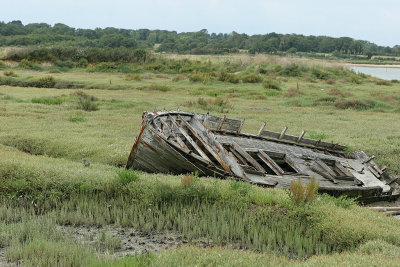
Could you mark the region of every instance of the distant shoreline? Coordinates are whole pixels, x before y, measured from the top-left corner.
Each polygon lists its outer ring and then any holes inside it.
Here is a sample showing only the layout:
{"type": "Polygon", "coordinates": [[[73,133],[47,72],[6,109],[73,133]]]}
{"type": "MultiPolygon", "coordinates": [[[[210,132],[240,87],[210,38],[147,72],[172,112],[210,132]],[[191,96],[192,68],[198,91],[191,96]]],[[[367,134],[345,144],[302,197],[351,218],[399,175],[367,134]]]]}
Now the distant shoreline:
{"type": "Polygon", "coordinates": [[[400,68],[400,64],[369,64],[361,63],[363,64],[351,63],[346,63],[345,66],[350,67],[356,66],[361,67],[372,67],[389,68],[400,68]]]}

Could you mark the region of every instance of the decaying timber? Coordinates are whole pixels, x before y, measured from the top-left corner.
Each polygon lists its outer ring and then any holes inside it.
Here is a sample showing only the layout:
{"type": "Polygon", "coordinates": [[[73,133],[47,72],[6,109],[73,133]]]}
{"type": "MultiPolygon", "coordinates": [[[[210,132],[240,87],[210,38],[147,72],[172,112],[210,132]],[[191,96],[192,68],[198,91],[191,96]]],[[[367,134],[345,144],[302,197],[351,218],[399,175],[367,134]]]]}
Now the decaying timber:
{"type": "Polygon", "coordinates": [[[373,156],[369,157],[362,151],[345,154],[346,146],[305,138],[304,130],[298,137],[286,134],[287,127],[280,133],[266,130],[264,122],[257,135],[240,133],[245,121],[213,116],[206,114],[190,113],[178,111],[163,111],[161,112],[145,112],[140,130],[132,149],[126,167],[151,172],[181,174],[196,172],[201,176],[212,176],[230,178],[244,181],[263,186],[283,188],[289,188],[291,181],[300,179],[304,184],[314,177],[319,181],[320,186],[319,191],[328,193],[336,196],[344,194],[350,196],[358,197],[365,202],[386,199],[396,199],[400,193],[399,181],[386,173],[386,168],[379,168],[373,161],[373,156]]]}

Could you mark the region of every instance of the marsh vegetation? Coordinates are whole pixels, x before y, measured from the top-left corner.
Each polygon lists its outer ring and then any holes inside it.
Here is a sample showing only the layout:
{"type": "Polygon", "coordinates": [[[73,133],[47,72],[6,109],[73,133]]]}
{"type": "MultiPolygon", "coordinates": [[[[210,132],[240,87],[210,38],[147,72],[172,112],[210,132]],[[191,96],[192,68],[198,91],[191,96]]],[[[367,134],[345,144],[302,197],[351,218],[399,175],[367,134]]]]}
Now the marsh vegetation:
{"type": "Polygon", "coordinates": [[[305,266],[367,264],[376,263],[394,266],[399,264],[400,246],[399,221],[355,205],[355,200],[318,195],[311,201],[294,201],[289,192],[277,189],[262,188],[240,182],[211,178],[199,178],[195,175],[179,176],[152,174],[124,170],[125,164],[141,121],[141,115],[144,110],[181,108],[189,111],[210,112],[217,115],[229,112],[230,117],[246,120],[244,132],[256,133],[262,121],[266,121],[268,129],[278,131],[289,125],[288,133],[298,134],[305,129],[308,137],[345,144],[352,150],[360,149],[377,156],[379,165],[387,165],[392,175],[400,175],[399,147],[400,143],[400,88],[396,81],[385,82],[369,76],[355,73],[337,64],[322,65],[317,62],[269,57],[249,58],[249,62],[239,61],[234,57],[190,58],[168,55],[148,62],[134,63],[112,63],[71,67],[68,72],[54,72],[55,65],[40,66],[40,71],[27,70],[25,64],[4,67],[8,74],[1,77],[0,99],[0,251],[5,251],[2,261],[19,262],[35,266],[99,266],[144,265],[163,266],[203,264],[208,265],[286,265],[305,266]],[[120,252],[131,252],[120,236],[114,234],[113,228],[134,229],[144,235],[171,234],[181,247],[127,257],[112,257],[120,252]],[[64,229],[100,227],[93,238],[80,239],[64,229]]]}

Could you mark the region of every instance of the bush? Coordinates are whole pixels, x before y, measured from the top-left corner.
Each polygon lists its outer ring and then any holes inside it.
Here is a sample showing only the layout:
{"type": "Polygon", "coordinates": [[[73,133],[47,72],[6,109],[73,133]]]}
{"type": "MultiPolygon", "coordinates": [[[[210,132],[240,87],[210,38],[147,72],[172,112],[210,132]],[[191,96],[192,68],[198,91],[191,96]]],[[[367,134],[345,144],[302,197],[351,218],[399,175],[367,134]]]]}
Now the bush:
{"type": "Polygon", "coordinates": [[[77,61],[76,66],[82,68],[86,68],[88,65],[88,60],[85,58],[80,58],[78,62],[77,61]]]}
{"type": "Polygon", "coordinates": [[[65,69],[69,69],[74,67],[74,63],[70,60],[64,60],[66,61],[60,60],[59,60],[55,62],[55,66],[65,69]]]}
{"type": "Polygon", "coordinates": [[[186,77],[187,76],[183,74],[179,74],[175,76],[174,77],[172,80],[173,82],[177,82],[181,80],[184,80],[186,77]]]}
{"type": "Polygon", "coordinates": [[[258,83],[262,82],[263,79],[262,78],[259,74],[255,74],[253,73],[251,74],[243,75],[241,78],[242,82],[245,83],[258,83]]]}
{"type": "Polygon", "coordinates": [[[293,181],[292,181],[290,185],[290,196],[294,204],[298,204],[308,202],[310,202],[314,200],[318,191],[319,186],[319,182],[316,182],[314,177],[313,177],[310,182],[305,185],[305,186],[302,184],[300,178],[297,182],[293,181]]]}
{"type": "Polygon", "coordinates": [[[134,182],[138,180],[139,178],[139,176],[135,171],[126,169],[119,169],[121,170],[117,170],[117,182],[120,184],[125,186],[126,185],[132,182],[134,182]]]}
{"type": "Polygon", "coordinates": [[[95,97],[87,94],[81,91],[78,91],[74,93],[71,95],[75,95],[77,98],[77,108],[80,109],[87,111],[94,111],[98,110],[98,105],[96,102],[98,99],[95,97]]]}
{"type": "Polygon", "coordinates": [[[352,76],[347,80],[350,82],[356,84],[361,84],[361,81],[357,78],[359,77],[353,76],[352,76]]]}
{"type": "Polygon", "coordinates": [[[336,102],[337,98],[333,96],[326,96],[328,97],[323,97],[319,98],[314,101],[314,105],[324,105],[328,104],[329,105],[335,102],[336,102]]]}
{"type": "Polygon", "coordinates": [[[36,82],[34,87],[43,88],[54,88],[54,87],[56,83],[55,79],[51,76],[46,76],[41,78],[36,82]]]}
{"type": "Polygon", "coordinates": [[[22,59],[19,64],[19,67],[26,69],[39,70],[41,69],[38,65],[26,59],[22,59]]]}
{"type": "Polygon", "coordinates": [[[129,74],[125,76],[125,80],[129,81],[133,80],[137,81],[141,81],[142,79],[142,75],[138,74],[129,74]]]}
{"type": "Polygon", "coordinates": [[[189,75],[189,80],[192,82],[202,82],[203,84],[207,84],[210,80],[210,75],[205,73],[204,73],[196,71],[189,75]]]}
{"type": "Polygon", "coordinates": [[[49,70],[49,74],[50,73],[58,74],[62,72],[61,71],[57,69],[56,69],[49,70]]]}
{"type": "Polygon", "coordinates": [[[328,72],[324,71],[317,67],[313,67],[311,71],[313,76],[318,79],[323,80],[328,80],[330,75],[329,74],[328,72]]]}
{"type": "Polygon", "coordinates": [[[264,80],[262,84],[265,89],[268,89],[281,90],[281,88],[278,82],[275,80],[269,78],[265,80],[264,80]]]}
{"type": "Polygon", "coordinates": [[[291,88],[286,92],[285,96],[288,97],[295,97],[303,93],[298,89],[296,88],[291,88]]]}
{"type": "Polygon", "coordinates": [[[151,86],[147,87],[148,90],[152,90],[157,91],[166,92],[171,90],[168,86],[164,85],[149,85],[151,86]]]}
{"type": "Polygon", "coordinates": [[[284,76],[297,77],[301,76],[301,72],[300,68],[297,64],[293,63],[292,64],[285,67],[280,71],[280,74],[284,76]]]}
{"type": "Polygon", "coordinates": [[[86,120],[86,118],[81,114],[77,114],[75,115],[71,115],[68,119],[68,121],[76,123],[79,122],[85,122],[86,120]]]}
{"type": "Polygon", "coordinates": [[[181,186],[188,186],[192,185],[195,181],[195,176],[194,178],[193,174],[186,174],[181,180],[181,186]]]}
{"type": "Polygon", "coordinates": [[[375,82],[377,86],[378,85],[390,86],[392,84],[388,81],[384,80],[379,80],[375,82]]]}
{"type": "Polygon", "coordinates": [[[4,71],[3,74],[5,76],[17,76],[13,73],[15,72],[11,70],[7,71],[4,71]]]}
{"type": "Polygon", "coordinates": [[[226,82],[235,83],[239,83],[240,80],[236,75],[227,73],[228,72],[223,72],[219,73],[219,75],[217,75],[219,81],[226,82]]]}
{"type": "Polygon", "coordinates": [[[120,66],[116,63],[112,62],[103,62],[94,66],[93,70],[99,72],[117,72],[119,67],[120,66]]]}
{"type": "Polygon", "coordinates": [[[63,103],[64,101],[64,99],[59,97],[43,97],[39,98],[34,98],[30,101],[33,103],[49,105],[59,105],[63,103]]]}
{"type": "Polygon", "coordinates": [[[356,100],[349,100],[337,102],[335,103],[335,107],[339,109],[345,109],[364,110],[370,109],[376,106],[376,102],[371,100],[369,101],[362,101],[358,100],[354,99],[356,100]]]}
{"type": "Polygon", "coordinates": [[[230,111],[228,110],[234,107],[229,103],[228,99],[216,98],[210,99],[198,98],[197,101],[189,101],[184,104],[184,106],[192,107],[195,106],[207,111],[216,111],[222,113],[226,113],[230,111]]]}

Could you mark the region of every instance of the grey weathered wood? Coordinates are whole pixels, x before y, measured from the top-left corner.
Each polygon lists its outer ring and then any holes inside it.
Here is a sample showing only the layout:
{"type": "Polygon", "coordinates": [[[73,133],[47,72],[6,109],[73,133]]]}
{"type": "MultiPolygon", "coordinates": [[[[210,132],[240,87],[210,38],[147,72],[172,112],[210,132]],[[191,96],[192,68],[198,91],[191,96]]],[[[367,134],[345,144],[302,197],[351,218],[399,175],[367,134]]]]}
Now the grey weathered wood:
{"type": "Polygon", "coordinates": [[[301,141],[304,136],[306,132],[305,133],[304,129],[298,138],[296,142],[298,143],[301,142],[301,141]]]}
{"type": "Polygon", "coordinates": [[[237,129],[237,133],[240,133],[244,124],[245,120],[246,119],[243,119],[240,124],[239,128],[237,129]]]}
{"type": "Polygon", "coordinates": [[[179,125],[175,119],[170,115],[169,114],[169,118],[175,127],[183,134],[186,139],[195,149],[203,158],[211,162],[211,161],[209,158],[202,150],[197,144],[183,128],[183,127],[179,125]]]}
{"type": "Polygon", "coordinates": [[[170,129],[171,133],[177,141],[177,142],[182,148],[188,152],[189,151],[191,150],[187,147],[187,146],[174,130],[171,126],[166,123],[162,118],[159,118],[159,119],[162,124],[170,129]]]}
{"type": "Polygon", "coordinates": [[[379,178],[380,176],[380,175],[375,169],[370,166],[368,166],[368,170],[372,173],[373,173],[375,177],[379,178]]]}
{"type": "Polygon", "coordinates": [[[223,118],[218,126],[218,130],[222,130],[221,129],[226,119],[226,115],[224,115],[223,118]]]}
{"type": "Polygon", "coordinates": [[[227,172],[233,172],[236,176],[246,180],[248,179],[245,173],[238,163],[234,156],[229,154],[215,138],[213,134],[206,129],[201,123],[201,122],[194,118],[192,118],[191,122],[193,126],[189,123],[182,119],[186,126],[192,133],[203,145],[208,151],[221,165],[227,172]]]}
{"type": "Polygon", "coordinates": [[[285,127],[280,134],[278,138],[278,139],[282,139],[285,135],[286,131],[287,131],[288,127],[285,127]]]}
{"type": "Polygon", "coordinates": [[[262,161],[272,170],[278,175],[282,175],[284,174],[284,170],[271,158],[266,153],[261,150],[259,150],[258,154],[257,154],[262,161]]]}
{"type": "Polygon", "coordinates": [[[369,162],[375,158],[375,156],[373,155],[362,162],[364,163],[364,164],[369,162]]]}
{"type": "Polygon", "coordinates": [[[315,161],[324,171],[328,173],[333,177],[337,176],[337,174],[324,162],[320,159],[317,158],[315,161]]]}
{"type": "Polygon", "coordinates": [[[260,130],[259,130],[257,135],[260,136],[264,130],[265,126],[266,126],[266,122],[264,122],[261,127],[260,130]]]}
{"type": "Polygon", "coordinates": [[[236,150],[231,147],[229,147],[230,152],[234,154],[233,155],[241,161],[241,163],[247,166],[248,166],[248,163],[247,162],[236,150]]]}
{"type": "Polygon", "coordinates": [[[344,147],[335,144],[304,138],[305,130],[298,136],[290,136],[284,131],[280,133],[265,131],[263,126],[260,132],[260,136],[240,133],[244,121],[228,119],[200,114],[177,111],[157,111],[157,113],[144,113],[141,129],[130,154],[127,164],[127,168],[137,168],[145,171],[171,173],[184,173],[198,171],[200,175],[223,177],[229,177],[246,181],[263,186],[272,186],[289,189],[291,181],[296,181],[300,176],[304,184],[314,176],[320,183],[320,191],[336,195],[344,194],[365,199],[392,198],[396,196],[400,180],[385,174],[385,179],[377,179],[379,175],[383,174],[385,168],[380,168],[363,152],[353,152],[346,158],[342,151],[344,147]],[[291,173],[284,171],[276,159],[283,160],[297,172],[291,173]],[[223,164],[230,168],[230,172],[224,168],[223,164]],[[258,155],[253,158],[252,153],[258,155]],[[363,167],[365,171],[360,171],[363,167]]]}
{"type": "Polygon", "coordinates": [[[336,184],[337,184],[337,182],[333,176],[324,170],[321,169],[321,165],[315,162],[309,166],[312,171],[318,174],[332,182],[336,184]]]}
{"type": "Polygon", "coordinates": [[[264,173],[266,172],[264,168],[249,154],[238,145],[237,143],[233,142],[230,145],[234,150],[238,152],[241,156],[255,168],[259,171],[264,173]]]}

